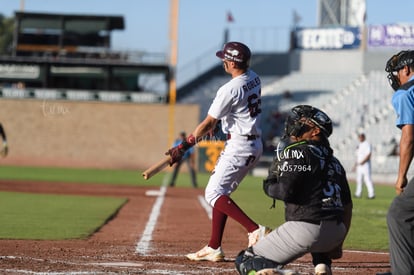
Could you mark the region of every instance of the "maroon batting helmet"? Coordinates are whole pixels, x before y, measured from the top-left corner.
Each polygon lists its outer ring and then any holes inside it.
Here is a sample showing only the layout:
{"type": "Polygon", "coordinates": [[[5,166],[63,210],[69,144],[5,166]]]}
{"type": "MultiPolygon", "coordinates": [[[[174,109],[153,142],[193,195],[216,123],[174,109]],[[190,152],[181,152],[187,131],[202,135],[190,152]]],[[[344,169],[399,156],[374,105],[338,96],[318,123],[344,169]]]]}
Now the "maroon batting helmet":
{"type": "Polygon", "coordinates": [[[223,50],[217,51],[216,54],[217,57],[223,60],[227,60],[242,64],[248,65],[250,60],[251,54],[250,50],[247,46],[242,43],[238,42],[229,42],[225,44],[224,45],[223,50]]]}

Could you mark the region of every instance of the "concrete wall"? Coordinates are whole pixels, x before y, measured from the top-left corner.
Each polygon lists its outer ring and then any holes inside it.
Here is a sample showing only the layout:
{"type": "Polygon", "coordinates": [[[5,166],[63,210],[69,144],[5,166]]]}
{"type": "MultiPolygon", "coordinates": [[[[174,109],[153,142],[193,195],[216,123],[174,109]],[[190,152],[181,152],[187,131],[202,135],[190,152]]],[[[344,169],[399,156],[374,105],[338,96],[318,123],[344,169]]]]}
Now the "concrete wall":
{"type": "Polygon", "coordinates": [[[389,51],[370,51],[365,53],[364,58],[364,71],[367,72],[374,70],[384,71],[384,76],[386,75],[385,68],[386,63],[391,57],[393,55],[399,52],[398,50],[393,51],[387,50],[389,51]]]}
{"type": "Polygon", "coordinates": [[[324,51],[308,51],[292,51],[290,59],[290,65],[291,71],[299,71],[302,73],[363,73],[364,52],[360,50],[324,51]]]}
{"type": "Polygon", "coordinates": [[[254,53],[251,60],[251,66],[255,72],[262,76],[281,76],[286,75],[290,73],[290,69],[288,65],[290,56],[289,53],[267,53],[269,54],[261,53],[254,53]]]}
{"type": "Polygon", "coordinates": [[[294,51],[290,53],[289,63],[290,71],[298,71],[304,73],[366,73],[375,70],[384,71],[386,61],[394,54],[398,53],[398,50],[366,51],[359,50],[325,51],[294,51]]]}
{"type": "Polygon", "coordinates": [[[154,105],[150,104],[86,102],[39,100],[31,99],[0,99],[0,120],[6,131],[10,147],[9,156],[0,160],[0,165],[46,166],[137,169],[144,169],[163,158],[166,151],[182,129],[190,133],[199,122],[199,107],[195,105],[178,105],[173,108],[163,104],[154,105]],[[169,134],[169,116],[175,112],[175,129],[174,133],[169,134]]]}

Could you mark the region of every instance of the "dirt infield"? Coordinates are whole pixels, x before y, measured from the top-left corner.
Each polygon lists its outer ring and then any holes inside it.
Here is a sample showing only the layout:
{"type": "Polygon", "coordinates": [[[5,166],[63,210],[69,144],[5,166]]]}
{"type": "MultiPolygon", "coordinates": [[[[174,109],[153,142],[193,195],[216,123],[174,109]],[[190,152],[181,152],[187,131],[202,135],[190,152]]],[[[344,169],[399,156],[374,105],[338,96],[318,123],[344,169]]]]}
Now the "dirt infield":
{"type": "MultiPolygon", "coordinates": [[[[221,263],[199,262],[191,262],[184,257],[185,254],[199,249],[206,244],[210,233],[210,221],[204,207],[200,204],[199,196],[203,194],[203,189],[177,188],[161,189],[149,196],[146,193],[149,188],[122,186],[73,184],[61,183],[0,181],[0,191],[7,191],[121,197],[128,198],[128,201],[116,216],[91,237],[85,240],[46,241],[0,240],[0,274],[237,274],[234,265],[234,257],[248,244],[245,229],[230,219],[224,233],[223,249],[226,254],[226,261],[221,263]]],[[[389,257],[387,253],[345,251],[343,258],[333,263],[333,274],[373,274],[389,270],[389,257]]],[[[313,274],[309,256],[304,256],[285,268],[298,270],[301,274],[313,274]]]]}

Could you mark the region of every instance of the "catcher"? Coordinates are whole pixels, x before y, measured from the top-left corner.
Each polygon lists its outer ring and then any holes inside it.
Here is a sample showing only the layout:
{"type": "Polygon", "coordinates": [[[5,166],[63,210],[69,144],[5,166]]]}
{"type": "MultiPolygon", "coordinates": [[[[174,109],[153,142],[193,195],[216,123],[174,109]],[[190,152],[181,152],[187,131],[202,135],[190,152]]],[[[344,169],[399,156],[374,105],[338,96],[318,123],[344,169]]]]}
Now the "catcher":
{"type": "Polygon", "coordinates": [[[0,134],[2,138],[3,142],[2,149],[1,147],[0,155],[3,157],[7,156],[8,152],[8,145],[7,141],[6,134],[3,127],[1,123],[0,124],[0,134]]]}
{"type": "Polygon", "coordinates": [[[291,142],[283,149],[277,150],[267,178],[263,182],[264,193],[272,198],[284,201],[286,222],[279,226],[246,250],[239,253],[236,259],[236,267],[239,273],[245,275],[254,270],[259,274],[286,274],[286,271],[279,270],[285,265],[310,252],[312,256],[316,275],[330,275],[332,259],[342,258],[342,244],[350,228],[352,213],[352,199],[344,168],[334,155],[327,138],[332,134],[332,122],[326,114],[317,108],[307,105],[300,105],[293,108],[285,123],[285,136],[290,138],[291,142]]]}

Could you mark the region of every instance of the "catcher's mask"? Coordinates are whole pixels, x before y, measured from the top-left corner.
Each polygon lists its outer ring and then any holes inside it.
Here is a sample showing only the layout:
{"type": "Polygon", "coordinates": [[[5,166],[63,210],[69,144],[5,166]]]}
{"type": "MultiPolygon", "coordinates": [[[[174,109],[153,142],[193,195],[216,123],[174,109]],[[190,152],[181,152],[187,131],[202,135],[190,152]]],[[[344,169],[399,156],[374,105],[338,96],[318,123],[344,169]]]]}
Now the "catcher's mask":
{"type": "Polygon", "coordinates": [[[406,66],[411,66],[414,62],[414,51],[411,51],[407,50],[405,51],[401,51],[398,53],[394,55],[388,60],[386,64],[385,71],[388,72],[387,78],[392,88],[393,88],[395,92],[401,85],[399,78],[397,77],[398,73],[399,69],[400,70],[406,66]]]}
{"type": "Polygon", "coordinates": [[[285,137],[292,137],[290,136],[298,137],[302,136],[306,132],[310,130],[312,128],[305,122],[309,121],[320,129],[322,134],[327,138],[332,134],[332,122],[330,118],[324,112],[317,108],[313,107],[309,105],[299,105],[291,108],[291,114],[287,118],[285,124],[285,137]]]}

